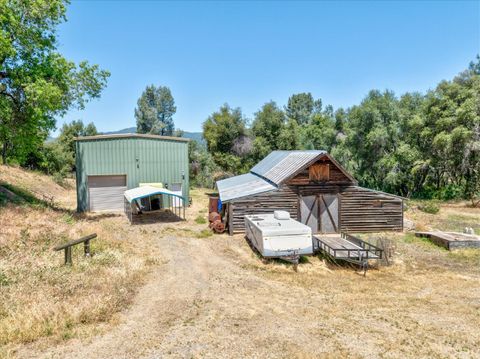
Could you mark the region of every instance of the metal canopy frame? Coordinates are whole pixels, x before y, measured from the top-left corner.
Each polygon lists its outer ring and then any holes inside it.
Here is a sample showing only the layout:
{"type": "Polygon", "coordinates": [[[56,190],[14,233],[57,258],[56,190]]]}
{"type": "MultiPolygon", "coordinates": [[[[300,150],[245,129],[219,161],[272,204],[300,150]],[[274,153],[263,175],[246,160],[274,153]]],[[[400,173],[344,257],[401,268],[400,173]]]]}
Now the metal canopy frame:
{"type": "Polygon", "coordinates": [[[131,224],[134,224],[134,220],[135,216],[146,215],[150,213],[155,213],[164,210],[168,211],[172,213],[183,220],[185,220],[185,213],[186,201],[185,197],[174,194],[164,193],[153,193],[149,195],[140,196],[142,197],[132,199],[132,202],[128,201],[126,197],[124,197],[124,211],[131,224]],[[150,198],[157,195],[162,195],[162,203],[164,203],[163,196],[166,196],[167,205],[159,210],[154,210],[144,211],[139,207],[138,200],[144,198],[150,198]],[[175,205],[174,197],[179,198],[180,206],[175,205]],[[133,213],[135,208],[137,213],[133,213]]]}

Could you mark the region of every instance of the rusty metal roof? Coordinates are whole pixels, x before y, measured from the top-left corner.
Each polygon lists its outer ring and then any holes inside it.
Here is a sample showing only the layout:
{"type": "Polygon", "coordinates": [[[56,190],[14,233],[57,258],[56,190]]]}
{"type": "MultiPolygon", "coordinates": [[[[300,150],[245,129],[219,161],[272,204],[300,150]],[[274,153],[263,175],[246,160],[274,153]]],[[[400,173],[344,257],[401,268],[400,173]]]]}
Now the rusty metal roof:
{"type": "Polygon", "coordinates": [[[266,180],[252,173],[245,174],[221,180],[216,183],[220,198],[222,202],[227,202],[233,199],[237,199],[243,197],[266,192],[276,189],[277,187],[266,180]]]}
{"type": "Polygon", "coordinates": [[[281,182],[290,177],[321,155],[326,154],[326,151],[320,150],[306,150],[302,151],[273,151],[266,157],[251,169],[251,172],[270,181],[278,186],[281,182]]]}

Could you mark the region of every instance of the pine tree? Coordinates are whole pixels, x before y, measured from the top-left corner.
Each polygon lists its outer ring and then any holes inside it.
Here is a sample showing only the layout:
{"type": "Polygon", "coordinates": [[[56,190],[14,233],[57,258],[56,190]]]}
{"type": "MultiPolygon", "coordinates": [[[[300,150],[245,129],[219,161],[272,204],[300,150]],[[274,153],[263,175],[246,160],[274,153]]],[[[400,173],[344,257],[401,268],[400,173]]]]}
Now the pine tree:
{"type": "Polygon", "coordinates": [[[135,117],[137,121],[137,133],[142,133],[172,136],[175,128],[173,119],[176,109],[174,99],[169,88],[162,86],[157,87],[153,85],[147,87],[140,97],[137,103],[137,108],[135,108],[135,117]]]}

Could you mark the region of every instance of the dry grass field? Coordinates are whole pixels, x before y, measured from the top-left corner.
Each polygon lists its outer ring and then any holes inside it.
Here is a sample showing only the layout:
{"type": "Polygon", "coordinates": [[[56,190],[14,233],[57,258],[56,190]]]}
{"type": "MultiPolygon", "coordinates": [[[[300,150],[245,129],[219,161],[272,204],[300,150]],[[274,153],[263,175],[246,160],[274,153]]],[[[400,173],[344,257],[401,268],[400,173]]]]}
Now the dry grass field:
{"type": "MultiPolygon", "coordinates": [[[[350,266],[333,263],[320,256],[306,258],[295,273],[289,264],[278,261],[262,262],[248,245],[243,236],[211,235],[205,224],[207,198],[204,191],[192,190],[193,204],[187,211],[187,221],[131,226],[123,215],[97,214],[79,215],[74,212],[75,192],[72,186],[63,189],[45,176],[11,167],[0,167],[0,181],[11,188],[34,191],[36,197],[22,203],[0,203],[0,357],[40,358],[246,358],[339,358],[444,358],[448,357],[469,358],[480,357],[480,250],[449,252],[411,234],[379,234],[366,236],[373,241],[383,238],[391,239],[394,248],[393,263],[369,270],[365,278],[350,266]],[[56,244],[94,232],[99,234],[92,243],[93,257],[88,259],[81,257],[81,247],[74,254],[72,267],[62,266],[63,253],[52,252],[56,244]],[[45,203],[42,198],[54,195],[54,203],[45,203]]],[[[413,202],[405,215],[421,230],[429,228],[459,230],[468,225],[480,232],[480,209],[469,208],[463,203],[442,204],[439,214],[422,213],[413,202]]]]}

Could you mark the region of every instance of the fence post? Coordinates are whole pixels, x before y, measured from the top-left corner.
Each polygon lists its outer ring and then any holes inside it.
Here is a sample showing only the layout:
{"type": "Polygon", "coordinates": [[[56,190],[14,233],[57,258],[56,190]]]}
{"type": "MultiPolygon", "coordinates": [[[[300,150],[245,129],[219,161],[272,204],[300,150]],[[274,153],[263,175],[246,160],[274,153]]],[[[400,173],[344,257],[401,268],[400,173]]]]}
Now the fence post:
{"type": "Polygon", "coordinates": [[[65,264],[67,264],[72,265],[72,248],[73,247],[69,246],[65,248],[65,264]]]}
{"type": "Polygon", "coordinates": [[[90,257],[90,240],[88,240],[84,242],[84,253],[85,257],[90,257]]]}

